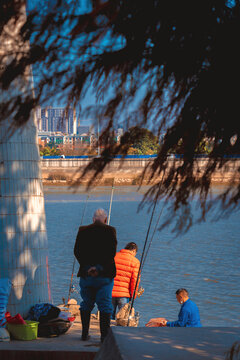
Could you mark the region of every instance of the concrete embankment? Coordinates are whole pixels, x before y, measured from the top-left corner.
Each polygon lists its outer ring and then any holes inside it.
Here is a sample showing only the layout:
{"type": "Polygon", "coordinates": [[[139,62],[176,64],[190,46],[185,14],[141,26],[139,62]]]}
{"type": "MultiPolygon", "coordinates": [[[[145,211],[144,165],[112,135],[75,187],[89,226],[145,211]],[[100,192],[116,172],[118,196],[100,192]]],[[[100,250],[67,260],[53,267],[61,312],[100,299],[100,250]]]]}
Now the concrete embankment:
{"type": "MultiPolygon", "coordinates": [[[[41,163],[43,183],[48,185],[55,184],[63,185],[75,182],[84,185],[93,177],[97,185],[111,185],[114,178],[114,183],[118,185],[136,185],[140,184],[142,173],[146,166],[152,164],[153,160],[151,159],[115,159],[103,169],[105,170],[100,177],[95,176],[94,169],[89,172],[83,177],[82,176],[86,167],[90,164],[90,159],[42,159],[41,163]]],[[[231,181],[234,175],[238,174],[234,182],[240,182],[240,159],[233,159],[223,166],[217,168],[212,175],[212,183],[217,184],[229,184],[231,181]]],[[[199,177],[204,173],[209,159],[197,159],[195,165],[195,170],[199,177]]],[[[180,164],[182,160],[169,159],[168,163],[169,165],[168,169],[170,169],[174,161],[176,167],[180,164]]],[[[149,172],[146,172],[143,182],[143,186],[149,184],[149,172]]],[[[162,174],[151,179],[150,184],[153,184],[157,182],[162,178],[162,174]]]]}

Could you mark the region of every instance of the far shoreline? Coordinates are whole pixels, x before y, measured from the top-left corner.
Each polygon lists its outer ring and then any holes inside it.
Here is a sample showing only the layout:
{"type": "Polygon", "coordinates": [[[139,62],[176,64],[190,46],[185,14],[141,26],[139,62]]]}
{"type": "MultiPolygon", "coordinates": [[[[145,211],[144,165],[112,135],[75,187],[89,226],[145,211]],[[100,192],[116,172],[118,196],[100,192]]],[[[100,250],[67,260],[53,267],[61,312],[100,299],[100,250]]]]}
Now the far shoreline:
{"type": "MultiPolygon", "coordinates": [[[[48,159],[41,161],[42,180],[44,185],[52,186],[56,185],[61,186],[86,186],[91,182],[92,186],[112,186],[112,184],[117,186],[146,185],[150,186],[158,183],[162,181],[163,173],[157,173],[152,177],[149,171],[146,172],[143,178],[143,173],[147,166],[151,165],[153,159],[128,159],[121,161],[121,159],[115,159],[105,167],[103,172],[97,175],[94,169],[85,174],[84,173],[85,169],[91,162],[87,159],[74,160],[68,159],[48,159]]],[[[240,175],[239,171],[240,165],[240,159],[234,159],[236,160],[231,160],[222,166],[217,167],[211,176],[211,185],[234,185],[240,183],[240,175]]],[[[194,166],[195,175],[199,177],[199,179],[203,178],[206,170],[208,159],[198,159],[194,166]]],[[[165,173],[172,169],[172,165],[181,166],[181,159],[176,160],[170,159],[165,173]]]]}

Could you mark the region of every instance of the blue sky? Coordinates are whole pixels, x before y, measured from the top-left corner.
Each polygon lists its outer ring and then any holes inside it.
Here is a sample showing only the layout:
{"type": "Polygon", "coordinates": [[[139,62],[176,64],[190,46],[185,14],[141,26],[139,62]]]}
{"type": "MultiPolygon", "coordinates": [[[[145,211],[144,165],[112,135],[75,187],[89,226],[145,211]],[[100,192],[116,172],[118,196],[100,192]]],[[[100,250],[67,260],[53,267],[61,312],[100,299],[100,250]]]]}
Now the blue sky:
{"type": "MultiPolygon", "coordinates": [[[[58,0],[50,0],[46,1],[36,0],[27,0],[27,11],[28,15],[31,11],[37,11],[38,14],[45,14],[53,9],[57,1],[58,0]]],[[[90,5],[88,0],[79,0],[74,2],[79,4],[76,9],[76,15],[85,13],[90,10],[89,4],[90,5]]],[[[62,99],[59,101],[55,95],[52,99],[49,99],[49,103],[45,103],[44,105],[61,106],[65,106],[67,101],[64,101],[64,96],[61,94],[62,99]]],[[[93,96],[90,91],[84,102],[84,106],[88,106],[96,103],[93,96]]],[[[33,67],[33,72],[36,85],[39,70],[37,67],[33,67]]],[[[82,125],[86,125],[91,124],[91,120],[82,119],[83,122],[82,125]]],[[[71,59],[63,59],[63,64],[68,65],[71,59]]],[[[67,34],[69,31],[69,29],[63,29],[63,33],[67,34]]],[[[77,106],[77,111],[78,113],[79,106],[77,106]]]]}
{"type": "MultiPolygon", "coordinates": [[[[37,0],[28,0],[27,9],[28,7],[28,14],[32,11],[36,10],[40,17],[41,14],[45,15],[53,9],[56,2],[56,0],[43,1],[37,0]]],[[[80,63],[79,57],[76,57],[74,50],[75,50],[74,43],[69,43],[68,53],[67,57],[60,59],[62,60],[58,65],[58,69],[59,71],[61,66],[63,68],[70,67],[68,74],[72,73],[71,72],[71,67],[75,72],[75,65],[80,63]]],[[[61,100],[57,100],[59,95],[57,90],[61,87],[61,83],[58,88],[57,84],[53,84],[52,88],[55,95],[50,99],[49,97],[46,102],[39,104],[42,106],[65,106],[68,101],[64,101],[64,98],[67,99],[67,94],[60,93],[61,100]]],[[[93,88],[90,84],[89,89],[84,99],[81,103],[81,108],[92,107],[96,105],[96,99],[93,93],[93,88]]],[[[89,11],[90,9],[88,0],[78,0],[75,2],[70,2],[67,4],[73,3],[78,5],[74,12],[76,15],[85,13],[89,11]]],[[[40,65],[33,67],[33,72],[35,80],[35,90],[37,93],[37,77],[42,78],[41,71],[46,72],[45,67],[40,65]]],[[[106,38],[102,40],[103,47],[110,43],[111,34],[106,34],[106,38]]],[[[64,26],[61,29],[61,34],[67,36],[70,31],[70,27],[64,26]]],[[[114,39],[114,46],[122,46],[118,39],[114,39]]],[[[86,120],[86,118],[81,120],[84,121],[84,125],[92,123],[92,120],[86,120]]],[[[63,11],[66,11],[67,1],[64,5],[63,11]]],[[[54,39],[57,34],[52,33],[52,39],[54,39]]],[[[76,41],[81,40],[80,35],[76,41]]],[[[64,42],[61,42],[61,46],[64,46],[64,42]]],[[[48,74],[50,74],[52,70],[48,70],[48,74]]],[[[111,89],[107,92],[111,95],[111,89]]],[[[79,108],[79,104],[77,105],[77,112],[79,108]]],[[[67,40],[65,45],[68,46],[67,40]]]]}

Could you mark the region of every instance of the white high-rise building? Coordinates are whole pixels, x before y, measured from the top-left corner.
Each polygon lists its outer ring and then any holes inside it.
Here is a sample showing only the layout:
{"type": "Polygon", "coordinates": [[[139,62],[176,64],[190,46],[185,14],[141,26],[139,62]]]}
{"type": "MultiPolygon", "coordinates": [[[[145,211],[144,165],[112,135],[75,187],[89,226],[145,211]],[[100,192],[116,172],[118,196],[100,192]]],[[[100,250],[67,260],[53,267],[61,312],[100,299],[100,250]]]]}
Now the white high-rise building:
{"type": "Polygon", "coordinates": [[[73,134],[76,135],[77,133],[77,118],[76,113],[76,109],[74,106],[73,115],[73,134]]]}
{"type": "Polygon", "coordinates": [[[47,106],[49,107],[42,108],[41,111],[41,126],[38,126],[38,130],[40,131],[57,132],[61,132],[67,134],[76,134],[77,132],[77,126],[76,113],[74,116],[74,109],[72,108],[67,109],[63,107],[57,107],[47,106]]]}

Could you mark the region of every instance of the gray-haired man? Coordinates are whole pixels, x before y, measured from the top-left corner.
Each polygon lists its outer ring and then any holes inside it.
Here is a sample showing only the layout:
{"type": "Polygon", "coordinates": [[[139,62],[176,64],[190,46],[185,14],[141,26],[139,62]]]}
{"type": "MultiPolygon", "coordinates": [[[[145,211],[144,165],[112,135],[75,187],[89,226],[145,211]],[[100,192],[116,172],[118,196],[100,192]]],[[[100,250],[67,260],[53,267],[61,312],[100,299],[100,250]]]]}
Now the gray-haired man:
{"type": "Polygon", "coordinates": [[[110,325],[110,321],[112,310],[112,296],[113,280],[116,274],[116,269],[114,260],[117,244],[116,231],[114,227],[107,225],[107,213],[102,209],[97,209],[94,214],[93,219],[93,223],[87,226],[81,226],[78,232],[74,249],[74,254],[80,265],[77,277],[80,277],[80,292],[82,299],[80,306],[80,310],[82,325],[82,340],[88,340],[89,327],[91,311],[96,303],[100,312],[100,320],[101,342],[106,336],[110,325]]]}

